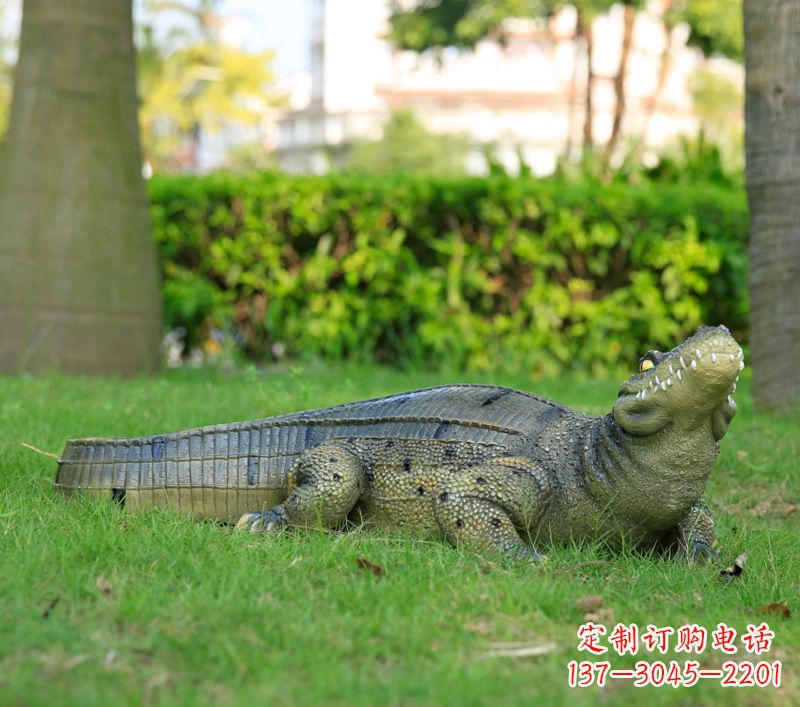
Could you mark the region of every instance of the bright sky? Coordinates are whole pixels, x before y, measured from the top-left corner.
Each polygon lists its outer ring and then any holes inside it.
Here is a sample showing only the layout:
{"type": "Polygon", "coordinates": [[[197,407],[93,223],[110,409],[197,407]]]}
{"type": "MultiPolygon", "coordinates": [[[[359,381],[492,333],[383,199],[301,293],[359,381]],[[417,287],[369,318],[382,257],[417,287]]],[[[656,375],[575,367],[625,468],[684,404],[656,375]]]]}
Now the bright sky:
{"type": "MultiPolygon", "coordinates": [[[[310,29],[309,0],[220,0],[220,12],[230,19],[225,31],[228,40],[236,44],[240,44],[253,51],[272,48],[276,53],[274,68],[278,79],[303,71],[308,71],[310,67],[310,54],[309,43],[310,29]]],[[[19,30],[21,0],[0,0],[6,7],[0,30],[5,36],[15,36],[19,30]]],[[[163,12],[155,15],[155,24],[162,31],[167,31],[170,27],[188,23],[178,12],[163,12]]],[[[134,0],[135,19],[150,19],[143,10],[144,0],[134,0]]],[[[193,0],[185,0],[191,5],[193,0]]]]}

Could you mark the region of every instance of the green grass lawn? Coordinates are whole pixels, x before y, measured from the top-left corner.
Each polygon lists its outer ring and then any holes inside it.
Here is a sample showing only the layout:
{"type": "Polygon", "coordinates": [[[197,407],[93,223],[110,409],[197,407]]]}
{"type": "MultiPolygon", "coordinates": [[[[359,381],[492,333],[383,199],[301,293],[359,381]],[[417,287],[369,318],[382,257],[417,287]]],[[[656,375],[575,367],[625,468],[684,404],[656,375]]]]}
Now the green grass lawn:
{"type": "MultiPolygon", "coordinates": [[[[729,563],[744,549],[750,554],[741,577],[722,581],[716,569],[624,552],[612,555],[596,547],[551,548],[546,566],[513,565],[421,539],[356,532],[336,535],[306,530],[274,538],[236,534],[229,527],[192,521],[164,511],[133,515],[108,503],[67,502],[51,494],[56,463],[21,446],[24,442],[58,454],[68,437],[140,435],[283,413],[472,377],[338,367],[228,374],[207,370],[171,372],[152,380],[97,380],[52,376],[0,380],[0,705],[203,704],[579,704],[800,704],[800,539],[797,534],[800,498],[800,420],[754,415],[746,379],[737,394],[740,410],[726,438],[706,497],[716,516],[723,558],[729,563]],[[598,621],[677,626],[694,622],[711,630],[721,621],[739,630],[766,620],[777,634],[767,660],[783,660],[783,687],[726,689],[706,681],[693,688],[632,688],[630,681],[610,680],[606,688],[569,689],[566,663],[587,658],[577,651],[576,632],[594,601],[598,621]],[[545,647],[540,655],[513,657],[491,654],[498,642],[545,647]],[[768,603],[783,603],[796,615],[789,618],[763,612],[768,603]],[[381,566],[382,577],[356,566],[360,557],[381,566]]],[[[616,395],[616,382],[533,381],[499,376],[483,380],[524,388],[598,415],[608,410],[616,395]]],[[[662,656],[610,657],[614,669],[662,656]]],[[[709,649],[699,660],[717,667],[727,658],[709,649]]],[[[662,659],[685,661],[687,655],[673,653],[662,659]]]]}

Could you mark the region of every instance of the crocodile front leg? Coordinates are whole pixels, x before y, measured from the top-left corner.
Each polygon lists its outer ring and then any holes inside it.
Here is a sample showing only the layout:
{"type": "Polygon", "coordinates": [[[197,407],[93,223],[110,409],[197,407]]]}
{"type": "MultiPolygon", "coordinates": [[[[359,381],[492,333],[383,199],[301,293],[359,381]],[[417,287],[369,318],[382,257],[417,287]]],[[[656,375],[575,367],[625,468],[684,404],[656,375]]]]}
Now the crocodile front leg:
{"type": "Polygon", "coordinates": [[[550,499],[551,489],[545,473],[529,459],[518,457],[502,457],[485,464],[464,468],[441,485],[434,506],[435,519],[443,535],[453,543],[462,543],[482,549],[491,548],[510,556],[537,561],[543,558],[529,546],[530,534],[545,513],[550,499]]]}
{"type": "Polygon", "coordinates": [[[278,530],[286,525],[336,527],[344,521],[363,491],[365,475],[362,461],[349,445],[339,442],[328,442],[302,454],[289,472],[289,485],[288,496],[283,503],[265,512],[244,514],[237,523],[236,528],[256,532],[278,530]]]}
{"type": "Polygon", "coordinates": [[[685,518],[673,528],[672,541],[672,546],[678,555],[691,562],[708,560],[712,559],[719,560],[719,555],[714,548],[715,540],[713,519],[710,511],[706,505],[698,501],[693,505],[685,518]]]}

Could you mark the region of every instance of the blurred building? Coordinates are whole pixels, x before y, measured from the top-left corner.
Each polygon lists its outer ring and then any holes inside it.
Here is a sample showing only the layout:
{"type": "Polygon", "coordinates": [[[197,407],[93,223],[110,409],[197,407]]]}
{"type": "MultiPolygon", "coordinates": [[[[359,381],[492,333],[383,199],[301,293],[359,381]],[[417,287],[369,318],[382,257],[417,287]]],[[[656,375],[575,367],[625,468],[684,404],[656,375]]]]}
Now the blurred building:
{"type": "MultiPolygon", "coordinates": [[[[469,166],[476,174],[486,170],[482,146],[493,145],[497,157],[514,171],[520,156],[538,174],[550,173],[560,155],[578,153],[582,144],[587,62],[585,43],[575,39],[576,14],[567,8],[550,21],[518,20],[508,21],[505,44],[483,40],[474,51],[445,50],[439,58],[395,49],[386,41],[389,0],[311,0],[311,86],[304,103],[285,113],[279,122],[276,153],[283,168],[295,172],[324,172],[341,160],[353,139],[380,138],[383,125],[392,108],[411,109],[432,131],[469,134],[473,143],[469,166]]],[[[686,46],[688,28],[678,27],[668,34],[659,18],[662,0],[651,0],[647,10],[636,15],[626,81],[626,107],[622,137],[642,139],[647,146],[659,146],[678,135],[696,133],[699,126],[686,80],[705,63],[701,52],[686,46]]],[[[598,17],[594,24],[594,141],[603,146],[611,133],[615,100],[613,81],[619,68],[624,20],[622,6],[615,6],[609,14],[598,17]]],[[[729,61],[722,69],[741,81],[741,68],[729,61]]]]}

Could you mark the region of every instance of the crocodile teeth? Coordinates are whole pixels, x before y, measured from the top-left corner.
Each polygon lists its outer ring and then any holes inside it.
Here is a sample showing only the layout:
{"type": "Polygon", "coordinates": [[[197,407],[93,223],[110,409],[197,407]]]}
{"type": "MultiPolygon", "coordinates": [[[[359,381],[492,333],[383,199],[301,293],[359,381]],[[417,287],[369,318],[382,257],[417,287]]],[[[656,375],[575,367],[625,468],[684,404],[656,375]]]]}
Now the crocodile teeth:
{"type": "Polygon", "coordinates": [[[732,354],[729,354],[729,359],[732,363],[735,359],[734,354],[730,353],[732,354]]]}
{"type": "Polygon", "coordinates": [[[701,359],[702,357],[702,355],[699,349],[695,349],[694,353],[695,352],[697,359],[701,359]]]}
{"type": "Polygon", "coordinates": [[[658,386],[661,382],[656,374],[655,379],[656,386],[657,384],[658,386]]]}
{"type": "Polygon", "coordinates": [[[729,404],[729,405],[733,406],[734,404],[734,402],[731,396],[728,396],[727,400],[729,404]]]}
{"type": "Polygon", "coordinates": [[[712,363],[716,363],[717,359],[717,355],[714,351],[713,353],[712,351],[711,356],[712,363]]]}
{"type": "Polygon", "coordinates": [[[732,386],[732,391],[730,392],[735,393],[736,391],[736,389],[737,387],[735,382],[732,386]]]}
{"type": "Polygon", "coordinates": [[[696,360],[692,360],[690,365],[693,370],[696,370],[697,368],[697,362],[696,360]]]}
{"type": "Polygon", "coordinates": [[[667,385],[666,381],[662,382],[660,384],[662,390],[666,390],[667,386],[667,385]]]}
{"type": "Polygon", "coordinates": [[[646,390],[642,390],[641,393],[641,399],[644,400],[646,396],[647,392],[646,390]]]}
{"type": "Polygon", "coordinates": [[[682,373],[680,370],[678,370],[676,375],[677,375],[678,382],[682,380],[682,373]]]}
{"type": "Polygon", "coordinates": [[[670,374],[674,374],[674,372],[673,368],[671,364],[669,364],[668,369],[670,374]]]}
{"type": "Polygon", "coordinates": [[[681,355],[679,358],[680,365],[682,366],[683,370],[684,369],[687,367],[683,357],[681,355]]]}
{"type": "Polygon", "coordinates": [[[738,382],[740,377],[739,376],[738,374],[735,379],[736,382],[738,382]]]}
{"type": "Polygon", "coordinates": [[[666,383],[668,386],[672,386],[673,384],[671,377],[669,378],[667,378],[666,383]]]}
{"type": "Polygon", "coordinates": [[[744,369],[745,365],[743,360],[739,362],[739,369],[740,371],[744,369]]]}

